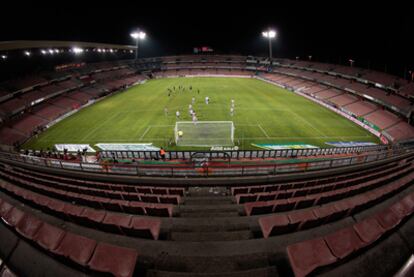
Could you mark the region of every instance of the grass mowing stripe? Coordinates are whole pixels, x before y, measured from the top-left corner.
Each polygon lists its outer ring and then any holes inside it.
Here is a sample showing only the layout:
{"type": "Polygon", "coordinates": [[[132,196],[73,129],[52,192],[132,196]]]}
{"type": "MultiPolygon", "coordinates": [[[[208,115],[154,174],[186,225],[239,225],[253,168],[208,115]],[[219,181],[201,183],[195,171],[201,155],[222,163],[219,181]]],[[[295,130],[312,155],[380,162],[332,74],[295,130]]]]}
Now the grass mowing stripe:
{"type": "Polygon", "coordinates": [[[143,140],[171,150],[196,149],[194,148],[181,148],[170,144],[174,139],[175,113],[178,109],[181,114],[180,121],[192,121],[187,107],[195,96],[196,102],[193,106],[199,121],[233,121],[235,126],[235,137],[237,145],[245,149],[256,149],[251,143],[285,144],[291,141],[305,143],[328,148],[325,142],[338,140],[347,141],[366,141],[378,143],[378,139],[357,125],[325,108],[291,92],[256,79],[236,78],[173,78],[150,80],[144,84],[135,86],[86,108],[58,123],[25,144],[24,148],[37,149],[51,147],[56,143],[86,143],[93,145],[99,142],[139,142],[143,140]],[[174,92],[169,98],[167,88],[186,86],[186,92],[174,92]],[[235,112],[233,118],[230,114],[230,100],[235,99],[235,112]],[[203,102],[207,95],[212,100],[208,106],[203,102]],[[166,106],[169,111],[168,116],[163,112],[166,106]],[[188,90],[191,84],[194,90],[188,90]]]}

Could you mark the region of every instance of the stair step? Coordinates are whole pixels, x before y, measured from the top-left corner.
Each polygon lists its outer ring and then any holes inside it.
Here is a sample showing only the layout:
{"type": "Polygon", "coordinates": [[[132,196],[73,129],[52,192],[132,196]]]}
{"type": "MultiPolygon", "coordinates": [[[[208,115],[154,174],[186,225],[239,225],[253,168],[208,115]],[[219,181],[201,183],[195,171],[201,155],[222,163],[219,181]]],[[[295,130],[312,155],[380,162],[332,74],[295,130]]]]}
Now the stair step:
{"type": "Polygon", "coordinates": [[[179,213],[179,217],[194,218],[201,218],[205,217],[209,218],[220,217],[238,217],[239,215],[239,213],[235,211],[233,212],[204,212],[206,213],[198,212],[181,212],[179,213]]]}
{"type": "Polygon", "coordinates": [[[171,240],[176,241],[224,241],[243,240],[247,240],[252,238],[253,236],[250,230],[238,230],[240,231],[220,232],[171,232],[171,240]]]}
{"type": "Polygon", "coordinates": [[[232,204],[226,204],[222,205],[183,205],[179,206],[179,212],[195,212],[199,213],[214,212],[235,212],[239,211],[240,207],[240,206],[232,204]]]}
{"type": "Polygon", "coordinates": [[[203,221],[205,222],[201,222],[198,224],[174,224],[172,228],[170,229],[174,232],[218,232],[233,231],[246,230],[250,230],[250,227],[248,223],[238,223],[240,224],[230,223],[226,224],[220,223],[215,223],[215,219],[211,220],[209,218],[205,220],[203,221]]]}
{"type": "Polygon", "coordinates": [[[221,273],[206,273],[184,272],[171,272],[167,271],[149,270],[147,273],[147,277],[194,277],[252,277],[250,276],[258,277],[277,277],[279,276],[277,272],[276,267],[267,267],[263,268],[252,269],[243,271],[236,271],[221,273]]]}
{"type": "Polygon", "coordinates": [[[185,197],[184,200],[185,205],[215,205],[226,204],[230,204],[234,203],[234,198],[230,196],[223,196],[219,197],[185,197]]]}

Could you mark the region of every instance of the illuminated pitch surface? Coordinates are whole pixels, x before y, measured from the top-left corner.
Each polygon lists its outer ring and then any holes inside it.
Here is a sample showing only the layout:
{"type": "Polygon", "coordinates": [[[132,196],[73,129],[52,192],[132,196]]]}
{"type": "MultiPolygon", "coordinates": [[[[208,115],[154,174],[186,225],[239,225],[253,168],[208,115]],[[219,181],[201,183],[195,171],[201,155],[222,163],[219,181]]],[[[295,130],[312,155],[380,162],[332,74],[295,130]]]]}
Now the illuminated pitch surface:
{"type": "Polygon", "coordinates": [[[97,143],[149,142],[172,149],[191,149],[170,145],[174,140],[174,129],[176,121],[192,121],[188,107],[194,96],[197,100],[193,106],[199,121],[233,121],[235,129],[234,143],[242,149],[256,149],[251,143],[281,144],[286,143],[304,143],[328,148],[325,142],[334,141],[365,141],[378,142],[377,138],[365,130],[337,114],[313,102],[286,90],[256,79],[232,78],[201,78],[177,78],[153,80],[108,98],[82,110],[57,124],[23,146],[27,148],[36,149],[51,147],[58,143],[87,143],[93,145],[97,143]],[[231,99],[235,100],[234,116],[230,113],[231,99]],[[176,91],[169,96],[167,89],[176,86],[176,91]],[[178,86],[185,86],[185,92],[177,92],[178,86]],[[210,103],[205,105],[205,96],[210,97],[210,103]],[[176,110],[180,110],[180,120],[176,118],[176,110]],[[168,115],[165,114],[165,106],[168,110],[168,115]]]}

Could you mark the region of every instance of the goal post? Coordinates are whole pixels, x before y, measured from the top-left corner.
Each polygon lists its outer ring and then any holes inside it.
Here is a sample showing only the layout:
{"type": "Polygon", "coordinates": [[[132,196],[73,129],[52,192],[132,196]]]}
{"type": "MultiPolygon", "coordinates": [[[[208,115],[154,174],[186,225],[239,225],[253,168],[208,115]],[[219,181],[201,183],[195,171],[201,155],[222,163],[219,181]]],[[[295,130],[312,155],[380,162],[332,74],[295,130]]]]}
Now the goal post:
{"type": "Polygon", "coordinates": [[[232,121],[199,121],[195,122],[189,121],[180,121],[176,123],[174,129],[175,141],[177,146],[197,146],[201,147],[222,146],[234,146],[234,125],[232,121]]]}

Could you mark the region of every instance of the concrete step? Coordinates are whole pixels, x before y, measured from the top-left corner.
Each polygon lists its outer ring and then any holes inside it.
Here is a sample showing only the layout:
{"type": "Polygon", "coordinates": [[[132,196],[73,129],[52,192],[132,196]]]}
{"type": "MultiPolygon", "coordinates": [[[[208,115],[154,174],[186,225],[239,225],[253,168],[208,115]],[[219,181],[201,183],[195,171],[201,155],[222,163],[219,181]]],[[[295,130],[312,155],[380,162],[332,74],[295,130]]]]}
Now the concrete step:
{"type": "Polygon", "coordinates": [[[189,196],[184,198],[184,205],[215,205],[230,204],[234,203],[234,197],[230,196],[211,196],[195,197],[189,196]]]}
{"type": "Polygon", "coordinates": [[[241,206],[233,204],[219,204],[217,205],[180,205],[178,209],[180,213],[181,212],[195,212],[199,213],[216,212],[233,212],[241,210],[241,206]]]}
{"type": "Polygon", "coordinates": [[[252,277],[250,276],[259,277],[277,277],[279,276],[277,272],[276,267],[263,267],[265,268],[260,268],[247,270],[243,271],[238,271],[219,273],[207,273],[185,272],[173,272],[165,271],[151,270],[147,272],[147,277],[252,277]]]}
{"type": "Polygon", "coordinates": [[[170,239],[174,241],[228,241],[247,240],[252,238],[253,236],[250,230],[241,230],[237,231],[205,232],[171,232],[170,239]]]}
{"type": "Polygon", "coordinates": [[[194,212],[192,211],[190,212],[181,212],[177,215],[180,217],[191,218],[205,218],[224,217],[237,217],[239,216],[239,212],[237,211],[226,211],[222,212],[218,211],[212,212],[211,211],[205,212],[198,211],[194,212]]]}
{"type": "Polygon", "coordinates": [[[218,232],[233,231],[246,230],[250,230],[250,225],[247,223],[233,223],[230,221],[227,223],[218,222],[218,219],[211,219],[209,218],[205,219],[201,218],[202,222],[195,224],[185,224],[187,223],[179,224],[174,224],[171,229],[174,232],[218,232]]]}

